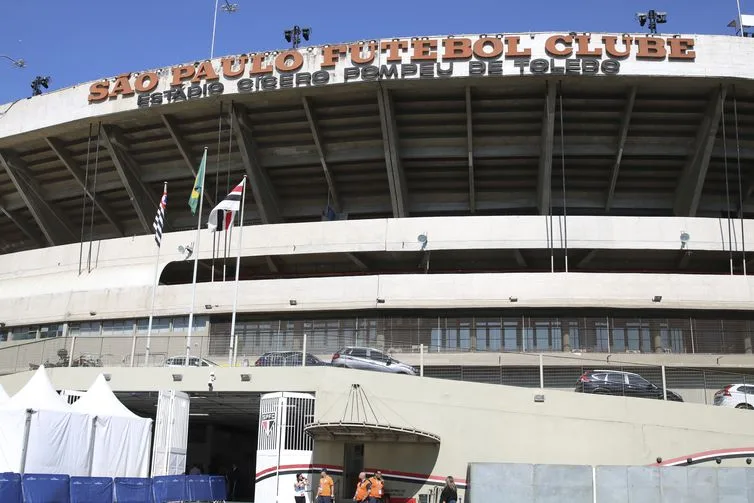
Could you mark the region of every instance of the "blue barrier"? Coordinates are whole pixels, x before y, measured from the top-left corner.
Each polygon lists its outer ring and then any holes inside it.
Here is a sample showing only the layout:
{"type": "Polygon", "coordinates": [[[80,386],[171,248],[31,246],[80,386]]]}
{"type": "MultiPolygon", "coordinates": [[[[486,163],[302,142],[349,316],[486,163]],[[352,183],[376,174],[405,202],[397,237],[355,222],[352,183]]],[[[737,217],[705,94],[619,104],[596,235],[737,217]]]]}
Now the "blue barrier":
{"type": "Polygon", "coordinates": [[[226,481],[224,476],[195,475],[162,476],[151,478],[72,477],[60,474],[34,474],[0,473],[0,503],[163,503],[177,501],[188,503],[197,502],[224,501],[226,497],[226,481]]]}
{"type": "Polygon", "coordinates": [[[71,477],[70,482],[70,499],[71,503],[113,503],[113,479],[108,477],[71,477]]]}
{"type": "Polygon", "coordinates": [[[70,503],[70,478],[68,475],[52,474],[24,474],[22,478],[23,498],[25,503],[70,503]]]}
{"type": "Polygon", "coordinates": [[[124,478],[114,478],[115,500],[118,503],[152,503],[152,488],[151,479],[147,478],[124,478]]]}
{"type": "Polygon", "coordinates": [[[210,476],[206,475],[190,475],[186,477],[186,498],[191,501],[213,501],[210,484],[210,476]]]}
{"type": "Polygon", "coordinates": [[[210,476],[211,500],[214,501],[224,501],[227,496],[226,480],[224,476],[210,476]]]}
{"type": "Polygon", "coordinates": [[[152,479],[152,494],[154,503],[163,503],[177,501],[186,501],[186,476],[159,476],[152,479]]]}
{"type": "Polygon", "coordinates": [[[0,502],[7,503],[23,503],[22,494],[22,486],[20,474],[12,473],[0,473],[0,502]]]}

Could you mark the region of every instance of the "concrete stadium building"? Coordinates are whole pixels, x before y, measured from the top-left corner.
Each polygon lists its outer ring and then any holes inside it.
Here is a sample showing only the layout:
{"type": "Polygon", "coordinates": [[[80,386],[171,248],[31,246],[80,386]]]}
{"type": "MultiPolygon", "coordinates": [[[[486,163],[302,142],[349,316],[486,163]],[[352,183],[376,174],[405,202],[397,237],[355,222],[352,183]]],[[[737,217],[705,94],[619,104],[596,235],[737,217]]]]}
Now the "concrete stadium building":
{"type": "Polygon", "coordinates": [[[135,412],[153,416],[157,389],[173,388],[192,393],[192,411],[208,415],[192,419],[188,458],[204,464],[241,463],[252,481],[265,475],[254,470],[260,395],[280,391],[315,393],[313,463],[303,472],[331,466],[344,495],[359,469],[382,469],[397,498],[431,493],[447,474],[464,482],[468,461],[645,465],[722,460],[729,467],[754,454],[748,411],[711,406],[714,393],[724,385],[754,381],[754,284],[751,280],[754,240],[754,39],[728,36],[571,33],[526,33],[394,38],[225,57],[103,79],[0,106],[0,360],[1,383],[10,393],[24,385],[31,367],[46,363],[59,389],[85,390],[99,371],[108,372],[112,387],[135,412]],[[347,369],[254,367],[256,359],[267,351],[307,351],[329,361],[333,353],[350,346],[367,347],[419,368],[419,377],[347,369]],[[237,230],[225,254],[206,227],[206,215],[246,174],[249,182],[240,260],[236,365],[229,365],[237,230]],[[574,393],[574,385],[585,369],[631,370],[681,395],[686,404],[574,393]],[[156,254],[152,223],[164,182],[169,185],[151,339],[146,338],[156,254]],[[201,239],[195,247],[196,219],[186,205],[204,148],[208,154],[201,239]],[[355,383],[377,410],[354,421],[388,428],[341,429],[355,383]],[[213,389],[207,390],[208,368],[165,368],[166,360],[187,353],[219,363],[213,389]],[[192,265],[199,260],[197,294],[192,297],[192,265]],[[192,299],[195,326],[187,339],[192,299]]]}

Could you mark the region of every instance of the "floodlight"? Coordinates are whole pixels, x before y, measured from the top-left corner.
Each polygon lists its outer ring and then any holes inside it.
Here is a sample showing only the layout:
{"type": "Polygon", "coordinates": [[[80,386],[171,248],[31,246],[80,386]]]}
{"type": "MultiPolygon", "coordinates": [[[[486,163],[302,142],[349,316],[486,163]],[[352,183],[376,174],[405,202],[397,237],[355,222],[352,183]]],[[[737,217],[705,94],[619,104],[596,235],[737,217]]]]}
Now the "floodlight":
{"type": "Polygon", "coordinates": [[[37,76],[30,85],[33,91],[32,96],[37,96],[42,94],[42,88],[48,89],[51,78],[48,76],[44,77],[40,76],[37,76]]]}
{"type": "Polygon", "coordinates": [[[663,24],[667,22],[667,18],[668,16],[666,12],[659,12],[652,9],[646,12],[638,12],[635,16],[641,27],[648,23],[650,33],[655,34],[657,33],[657,24],[663,24]]]}
{"type": "Polygon", "coordinates": [[[284,30],[284,37],[287,42],[292,43],[292,48],[297,49],[301,41],[301,37],[303,36],[304,40],[309,40],[311,35],[311,28],[307,27],[303,28],[298,25],[294,25],[291,29],[284,30]]]}

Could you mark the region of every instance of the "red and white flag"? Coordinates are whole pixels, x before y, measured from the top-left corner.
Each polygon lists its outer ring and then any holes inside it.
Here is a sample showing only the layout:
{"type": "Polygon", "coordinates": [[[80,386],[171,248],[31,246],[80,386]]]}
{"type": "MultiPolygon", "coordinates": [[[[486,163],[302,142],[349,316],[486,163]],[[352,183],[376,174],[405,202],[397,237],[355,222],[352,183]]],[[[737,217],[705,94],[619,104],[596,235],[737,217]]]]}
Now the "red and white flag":
{"type": "Polygon", "coordinates": [[[210,231],[217,232],[229,229],[233,224],[235,212],[239,211],[245,183],[245,177],[228,195],[225,199],[215,206],[210,212],[207,226],[210,231]]]}

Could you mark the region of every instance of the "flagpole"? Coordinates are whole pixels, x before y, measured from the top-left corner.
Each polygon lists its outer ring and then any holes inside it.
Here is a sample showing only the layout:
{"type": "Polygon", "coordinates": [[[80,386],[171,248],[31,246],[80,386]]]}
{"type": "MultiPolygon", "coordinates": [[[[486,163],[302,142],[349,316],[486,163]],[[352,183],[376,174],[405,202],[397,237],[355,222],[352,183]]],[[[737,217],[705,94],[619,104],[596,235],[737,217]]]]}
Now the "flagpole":
{"type": "MultiPolygon", "coordinates": [[[[194,260],[192,285],[191,303],[188,324],[188,329],[186,341],[186,357],[184,362],[184,366],[188,366],[190,357],[191,343],[191,337],[193,329],[194,306],[195,302],[198,264],[198,257],[200,249],[201,223],[204,194],[204,181],[206,173],[206,167],[202,171],[202,179],[200,184],[201,192],[199,195],[199,206],[196,235],[194,249],[194,260]]],[[[204,147],[204,159],[206,159],[208,147],[204,147]]]]}
{"type": "Polygon", "coordinates": [[[229,365],[235,366],[237,357],[237,338],[235,334],[237,311],[240,269],[240,261],[243,238],[243,232],[244,214],[247,177],[244,175],[240,214],[239,227],[239,237],[236,261],[235,282],[235,288],[233,304],[231,325],[229,365]]]}
{"type": "MultiPolygon", "coordinates": [[[[153,323],[154,303],[155,305],[156,294],[158,283],[159,262],[161,249],[161,245],[160,245],[157,252],[154,270],[154,276],[152,292],[150,312],[148,323],[148,327],[145,354],[145,366],[149,365],[151,334],[153,323]]],[[[134,351],[132,351],[131,365],[133,368],[134,360],[134,351]]],[[[165,182],[163,193],[167,193],[167,182],[165,182]]]]}

